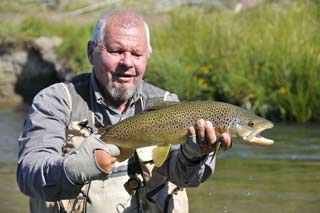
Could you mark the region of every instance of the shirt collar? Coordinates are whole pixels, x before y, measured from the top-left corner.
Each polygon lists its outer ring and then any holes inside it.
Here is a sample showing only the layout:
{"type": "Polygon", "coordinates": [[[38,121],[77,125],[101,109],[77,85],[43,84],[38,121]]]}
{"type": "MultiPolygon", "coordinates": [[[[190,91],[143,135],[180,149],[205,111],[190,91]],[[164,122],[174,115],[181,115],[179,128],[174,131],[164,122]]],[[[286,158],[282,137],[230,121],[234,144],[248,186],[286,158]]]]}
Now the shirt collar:
{"type": "Polygon", "coordinates": [[[93,69],[90,76],[91,80],[90,78],[91,82],[91,86],[92,85],[95,98],[98,103],[101,104],[104,102],[104,96],[103,98],[102,93],[94,74],[94,73],[93,69]]]}

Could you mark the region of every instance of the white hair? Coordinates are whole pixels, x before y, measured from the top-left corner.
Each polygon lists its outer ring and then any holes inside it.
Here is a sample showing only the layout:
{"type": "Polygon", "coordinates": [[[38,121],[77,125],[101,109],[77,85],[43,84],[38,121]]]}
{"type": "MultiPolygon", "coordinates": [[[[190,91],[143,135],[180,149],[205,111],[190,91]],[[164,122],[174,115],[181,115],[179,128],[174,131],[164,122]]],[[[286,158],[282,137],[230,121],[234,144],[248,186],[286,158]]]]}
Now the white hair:
{"type": "MultiPolygon", "coordinates": [[[[96,45],[97,45],[101,44],[104,40],[106,23],[107,23],[109,17],[116,13],[122,12],[120,11],[113,11],[111,12],[104,14],[106,15],[101,16],[96,25],[94,29],[92,34],[91,41],[96,45]]],[[[150,33],[149,28],[147,24],[143,19],[141,16],[137,15],[140,19],[143,22],[146,34],[147,43],[148,49],[148,56],[149,58],[152,52],[152,48],[150,42],[150,33]]]]}

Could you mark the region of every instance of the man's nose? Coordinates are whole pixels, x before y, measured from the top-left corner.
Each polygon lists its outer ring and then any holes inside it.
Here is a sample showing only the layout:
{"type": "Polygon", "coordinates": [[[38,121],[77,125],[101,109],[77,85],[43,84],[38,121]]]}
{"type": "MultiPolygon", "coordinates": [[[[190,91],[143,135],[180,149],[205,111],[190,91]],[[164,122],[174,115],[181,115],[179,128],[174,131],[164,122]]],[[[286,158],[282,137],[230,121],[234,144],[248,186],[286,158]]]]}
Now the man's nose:
{"type": "Polygon", "coordinates": [[[123,65],[128,66],[126,67],[131,67],[133,66],[132,57],[131,53],[129,52],[123,52],[121,55],[120,64],[123,65]]]}

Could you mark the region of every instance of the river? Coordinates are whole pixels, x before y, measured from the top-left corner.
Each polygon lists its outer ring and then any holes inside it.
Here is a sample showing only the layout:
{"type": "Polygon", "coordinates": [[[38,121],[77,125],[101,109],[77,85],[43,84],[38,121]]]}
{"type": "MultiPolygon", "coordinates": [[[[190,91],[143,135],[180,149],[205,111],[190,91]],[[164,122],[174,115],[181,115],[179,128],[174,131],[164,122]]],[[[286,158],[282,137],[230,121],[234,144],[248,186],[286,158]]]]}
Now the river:
{"type": "MultiPolygon", "coordinates": [[[[274,128],[265,132],[264,136],[275,140],[275,144],[270,147],[262,147],[234,144],[231,150],[225,152],[221,151],[218,153],[215,173],[208,181],[196,188],[188,189],[190,212],[221,212],[226,213],[231,212],[240,213],[255,212],[264,213],[277,212],[281,213],[304,212],[319,212],[320,208],[320,125],[310,124],[306,125],[288,124],[275,124],[274,128]]],[[[22,194],[17,187],[15,174],[18,149],[17,139],[21,130],[26,113],[26,109],[14,108],[6,109],[0,109],[0,116],[1,120],[0,129],[0,212],[28,212],[28,198],[22,194]]]]}

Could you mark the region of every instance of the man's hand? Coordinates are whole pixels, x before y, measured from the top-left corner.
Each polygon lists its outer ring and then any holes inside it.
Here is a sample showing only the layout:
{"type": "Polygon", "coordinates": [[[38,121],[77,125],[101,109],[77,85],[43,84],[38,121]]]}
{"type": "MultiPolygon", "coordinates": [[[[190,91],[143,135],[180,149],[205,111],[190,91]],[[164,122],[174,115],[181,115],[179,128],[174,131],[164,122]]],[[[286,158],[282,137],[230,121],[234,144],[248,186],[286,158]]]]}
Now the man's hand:
{"type": "Polygon", "coordinates": [[[224,150],[230,149],[232,144],[230,134],[226,132],[224,133],[219,133],[215,128],[210,121],[206,121],[202,119],[197,121],[197,126],[188,128],[188,135],[187,142],[182,145],[182,150],[185,156],[190,160],[195,160],[213,151],[215,147],[217,142],[221,142],[221,145],[224,150]]]}
{"type": "Polygon", "coordinates": [[[117,159],[117,158],[113,156],[109,153],[103,150],[96,150],[94,154],[95,154],[95,159],[98,167],[106,173],[108,173],[112,172],[114,165],[117,159]]]}
{"type": "Polygon", "coordinates": [[[70,182],[77,184],[84,184],[92,180],[107,179],[108,173],[112,172],[113,167],[116,160],[116,156],[120,155],[120,150],[116,146],[109,144],[105,144],[99,139],[97,135],[92,134],[84,141],[80,147],[75,150],[65,157],[64,164],[64,170],[66,175],[70,182]]]}

